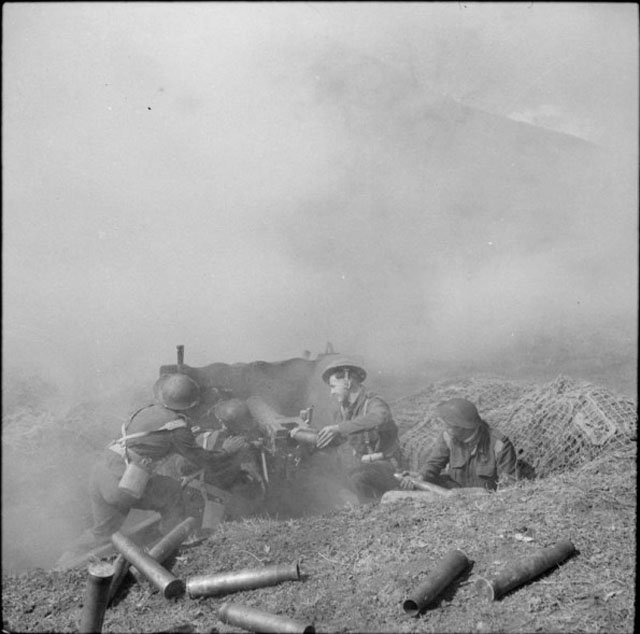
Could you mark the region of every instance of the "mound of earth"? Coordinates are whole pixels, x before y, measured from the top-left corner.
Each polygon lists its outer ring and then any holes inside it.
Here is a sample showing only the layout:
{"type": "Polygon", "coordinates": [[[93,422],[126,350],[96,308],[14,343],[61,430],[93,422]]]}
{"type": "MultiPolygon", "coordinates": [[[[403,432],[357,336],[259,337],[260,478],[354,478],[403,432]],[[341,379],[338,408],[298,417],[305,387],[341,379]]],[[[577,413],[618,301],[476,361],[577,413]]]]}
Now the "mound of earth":
{"type": "MultiPolygon", "coordinates": [[[[126,582],[105,615],[102,632],[239,632],[245,630],[219,621],[218,610],[227,600],[284,616],[322,632],[633,632],[635,616],[636,509],[636,444],[632,441],[570,471],[541,480],[525,481],[495,494],[416,498],[344,508],[320,515],[282,521],[255,518],[223,523],[211,537],[195,547],[179,551],[167,565],[178,578],[300,561],[303,579],[217,597],[164,599],[149,583],[126,582]],[[492,602],[478,594],[476,579],[498,574],[511,564],[565,540],[571,540],[578,552],[560,565],[492,602]],[[416,618],[405,613],[402,603],[452,549],[461,549],[472,563],[471,568],[447,587],[430,607],[416,618]]],[[[87,581],[86,567],[65,572],[38,570],[3,577],[3,627],[6,632],[78,632],[87,581]]]]}

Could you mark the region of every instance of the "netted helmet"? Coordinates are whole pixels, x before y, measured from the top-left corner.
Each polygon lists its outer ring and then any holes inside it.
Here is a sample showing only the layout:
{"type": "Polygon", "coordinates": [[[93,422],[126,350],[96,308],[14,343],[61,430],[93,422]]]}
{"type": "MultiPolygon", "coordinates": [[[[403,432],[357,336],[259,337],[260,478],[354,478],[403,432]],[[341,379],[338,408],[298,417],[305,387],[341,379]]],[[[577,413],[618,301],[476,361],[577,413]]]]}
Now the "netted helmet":
{"type": "Polygon", "coordinates": [[[163,376],[157,381],[154,387],[154,392],[158,400],[166,407],[173,410],[185,410],[189,409],[197,404],[199,400],[199,388],[197,383],[187,375],[178,373],[163,376]]]}
{"type": "Polygon", "coordinates": [[[217,402],[214,409],[215,416],[229,428],[244,426],[251,418],[251,414],[246,402],[238,398],[231,398],[217,402]]]}
{"type": "Polygon", "coordinates": [[[367,374],[363,367],[352,358],[344,357],[340,357],[328,363],[322,374],[323,381],[328,384],[331,375],[340,370],[348,370],[351,374],[355,375],[360,382],[363,382],[366,378],[367,374]]]}
{"type": "Polygon", "coordinates": [[[446,424],[450,426],[471,429],[475,429],[481,423],[481,419],[475,405],[471,402],[462,398],[453,398],[438,404],[436,410],[439,417],[443,419],[446,424]]]}

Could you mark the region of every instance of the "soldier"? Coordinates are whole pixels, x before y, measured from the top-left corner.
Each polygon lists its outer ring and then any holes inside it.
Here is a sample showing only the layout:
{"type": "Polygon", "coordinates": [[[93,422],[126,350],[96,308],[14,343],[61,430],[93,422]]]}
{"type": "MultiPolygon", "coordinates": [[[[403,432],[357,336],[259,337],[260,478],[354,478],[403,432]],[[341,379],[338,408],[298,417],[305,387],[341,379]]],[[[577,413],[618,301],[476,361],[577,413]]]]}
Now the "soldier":
{"type": "Polygon", "coordinates": [[[184,480],[191,480],[191,487],[199,490],[199,499],[203,496],[213,499],[226,506],[225,516],[234,519],[252,512],[265,494],[265,486],[257,463],[255,451],[250,442],[259,439],[257,427],[245,402],[238,398],[226,398],[216,403],[213,411],[217,420],[222,426],[218,429],[202,429],[196,437],[197,444],[211,452],[225,451],[230,444],[234,445],[241,438],[244,443],[243,448],[235,453],[230,460],[212,462],[202,471],[198,480],[189,477],[198,471],[198,465],[184,458],[179,459],[178,470],[186,476],[184,480]]]}
{"type": "MultiPolygon", "coordinates": [[[[432,448],[419,475],[422,480],[449,488],[466,487],[478,487],[496,491],[498,484],[507,485],[516,480],[516,455],[514,447],[510,440],[500,432],[492,428],[479,416],[476,406],[470,401],[460,398],[454,398],[438,404],[436,412],[446,427],[432,448]],[[440,472],[449,464],[448,475],[440,472]]],[[[400,483],[401,488],[409,490],[414,489],[406,471],[400,483]]]]}
{"type": "Polygon", "coordinates": [[[388,490],[396,489],[398,484],[393,474],[401,468],[402,459],[398,436],[398,430],[389,407],[385,401],[374,393],[367,391],[363,383],[367,375],[365,370],[358,364],[347,358],[338,358],[324,370],[322,378],[329,386],[340,407],[335,416],[335,423],[324,427],[319,431],[317,445],[319,449],[327,447],[340,436],[346,436],[351,453],[347,458],[350,465],[348,469],[348,477],[351,487],[357,495],[360,503],[367,503],[378,499],[388,490]]]}
{"type": "Polygon", "coordinates": [[[161,532],[166,533],[185,517],[185,505],[180,482],[174,478],[153,473],[160,461],[173,454],[178,454],[204,468],[212,464],[229,462],[233,455],[245,447],[245,441],[238,439],[228,442],[222,450],[208,451],[197,445],[191,427],[191,422],[185,413],[199,403],[199,389],[197,383],[184,374],[164,375],[157,381],[154,390],[157,402],[137,410],[123,426],[122,436],[107,447],[93,469],[89,484],[89,491],[94,524],[77,542],[74,550],[79,551],[108,543],[112,534],[120,528],[132,508],[157,511],[161,514],[161,532]]]}

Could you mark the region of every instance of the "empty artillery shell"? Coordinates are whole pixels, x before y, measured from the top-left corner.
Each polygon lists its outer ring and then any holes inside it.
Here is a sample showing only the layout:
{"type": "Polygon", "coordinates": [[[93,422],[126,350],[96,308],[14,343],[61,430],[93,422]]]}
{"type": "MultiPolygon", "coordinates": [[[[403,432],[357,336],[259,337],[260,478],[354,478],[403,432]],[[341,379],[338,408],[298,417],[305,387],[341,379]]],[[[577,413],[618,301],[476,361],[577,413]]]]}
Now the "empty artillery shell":
{"type": "Polygon", "coordinates": [[[543,549],[536,554],[507,566],[497,575],[490,579],[480,578],[476,581],[475,586],[477,593],[488,601],[492,601],[499,598],[511,590],[522,585],[540,575],[552,567],[560,564],[576,553],[575,547],[571,541],[565,539],[554,546],[543,549]]]}
{"type": "Polygon", "coordinates": [[[111,580],[108,598],[108,604],[111,604],[130,569],[130,564],[122,554],[118,554],[113,563],[114,573],[111,580]]]}
{"type": "Polygon", "coordinates": [[[403,603],[404,612],[412,616],[417,616],[422,610],[435,601],[448,585],[464,572],[470,566],[470,562],[462,551],[458,550],[452,550],[442,559],[436,568],[432,571],[424,582],[419,586],[415,590],[403,603]]]}
{"type": "Polygon", "coordinates": [[[266,612],[252,607],[231,603],[224,603],[219,609],[218,614],[221,621],[229,624],[238,626],[253,632],[291,634],[315,634],[315,627],[312,625],[306,625],[298,622],[287,617],[266,612]]]}
{"type": "Polygon", "coordinates": [[[112,542],[118,551],[134,566],[162,593],[165,598],[172,598],[184,594],[185,586],[184,581],[177,578],[168,571],[140,547],[131,540],[119,532],[115,532],[111,538],[112,542]]]}
{"type": "Polygon", "coordinates": [[[103,562],[97,562],[88,566],[88,577],[79,632],[84,633],[101,633],[103,621],[109,598],[109,592],[111,583],[114,573],[114,567],[111,563],[103,562]]]}
{"type": "MultiPolygon", "coordinates": [[[[188,517],[170,531],[155,545],[148,552],[149,556],[161,564],[176,550],[193,530],[197,521],[194,517],[188,517]]],[[[130,571],[137,581],[141,582],[143,576],[139,570],[135,567],[131,567],[130,571]]]]}
{"type": "Polygon", "coordinates": [[[287,580],[300,580],[299,562],[292,564],[267,566],[260,569],[246,569],[224,573],[194,576],[187,579],[186,588],[188,594],[191,598],[206,596],[211,596],[274,585],[287,580]]]}

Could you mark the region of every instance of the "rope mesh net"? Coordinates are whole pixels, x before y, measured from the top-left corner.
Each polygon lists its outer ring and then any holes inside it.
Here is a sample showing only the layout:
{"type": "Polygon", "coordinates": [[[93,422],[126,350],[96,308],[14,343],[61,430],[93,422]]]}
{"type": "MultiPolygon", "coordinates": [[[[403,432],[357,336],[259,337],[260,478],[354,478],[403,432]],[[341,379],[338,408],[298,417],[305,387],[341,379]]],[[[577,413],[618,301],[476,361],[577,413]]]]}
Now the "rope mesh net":
{"type": "Polygon", "coordinates": [[[637,438],[637,404],[633,399],[584,381],[576,381],[561,375],[551,382],[541,385],[507,380],[496,377],[485,377],[437,383],[417,394],[397,400],[392,406],[400,432],[400,441],[410,470],[417,471],[423,464],[443,425],[435,415],[435,408],[439,402],[456,397],[465,398],[475,403],[482,418],[509,437],[516,447],[521,475],[541,477],[571,469],[600,456],[603,452],[620,448],[637,438]]]}

